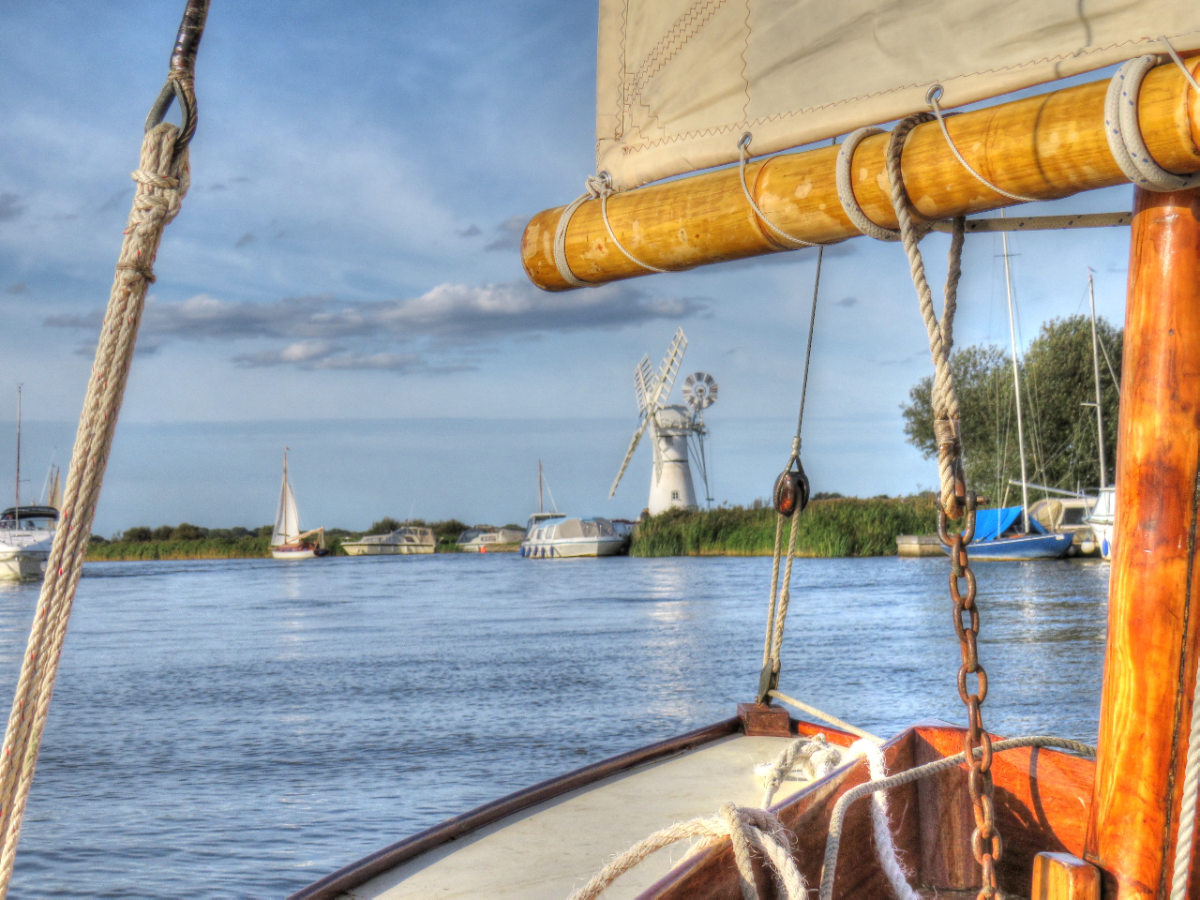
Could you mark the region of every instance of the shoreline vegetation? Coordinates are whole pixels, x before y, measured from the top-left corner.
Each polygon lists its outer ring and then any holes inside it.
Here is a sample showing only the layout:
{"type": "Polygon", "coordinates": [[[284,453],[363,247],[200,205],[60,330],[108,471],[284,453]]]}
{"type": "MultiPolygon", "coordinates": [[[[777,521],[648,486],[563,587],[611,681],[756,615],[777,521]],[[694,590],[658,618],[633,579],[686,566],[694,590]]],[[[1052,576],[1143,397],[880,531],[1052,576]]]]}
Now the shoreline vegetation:
{"type": "MultiPolygon", "coordinates": [[[[932,492],[900,497],[851,498],[829,495],[812,500],[798,521],[797,557],[855,557],[896,555],[896,536],[903,534],[927,534],[937,531],[937,506],[932,492]]],[[[629,554],[642,557],[685,556],[741,556],[772,555],[775,539],[776,515],[768,503],[757,501],[749,507],[723,507],[698,511],[671,511],[639,522],[629,554]]],[[[114,561],[267,558],[271,527],[210,529],[183,523],[176,526],[134,527],[110,539],[93,535],[86,554],[87,561],[114,561]]],[[[426,526],[434,529],[438,552],[458,552],[456,537],[469,526],[456,520],[429,523],[414,521],[405,524],[426,526]]],[[[326,539],[331,555],[341,555],[341,543],[376,531],[374,527],[363,532],[327,528],[326,539]]],[[[782,538],[785,549],[789,536],[790,522],[785,522],[782,538]]],[[[516,550],[518,545],[502,545],[494,550],[516,550]]]]}

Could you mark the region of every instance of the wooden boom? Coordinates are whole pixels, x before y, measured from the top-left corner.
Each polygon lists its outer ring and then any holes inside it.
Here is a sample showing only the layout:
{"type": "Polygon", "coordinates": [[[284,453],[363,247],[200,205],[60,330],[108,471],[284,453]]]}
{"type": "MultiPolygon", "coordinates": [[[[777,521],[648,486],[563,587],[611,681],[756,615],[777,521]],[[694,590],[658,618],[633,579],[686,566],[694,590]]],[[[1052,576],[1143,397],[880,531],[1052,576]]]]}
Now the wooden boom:
{"type": "MultiPolygon", "coordinates": [[[[947,118],[947,126],[960,152],[981,175],[1007,192],[1046,201],[1127,181],[1106,144],[1104,107],[1108,81],[1098,81],[947,118]]],[[[795,249],[760,222],[743,193],[737,167],[730,167],[609,197],[608,219],[619,242],[637,259],[659,269],[673,270],[795,249]]],[[[836,241],[859,234],[839,202],[835,180],[836,146],[749,162],[746,168],[748,189],[769,221],[790,235],[818,244],[836,241]]],[[[1015,201],[983,185],[955,159],[936,121],[916,126],[905,143],[902,168],[907,191],[917,211],[931,220],[1011,206],[1015,201]]],[[[1169,62],[1148,72],[1139,93],[1139,122],[1144,141],[1159,166],[1181,175],[1200,171],[1200,102],[1177,65],[1169,62]]],[[[578,280],[599,284],[648,273],[612,243],[603,220],[600,200],[589,200],[574,211],[565,235],[565,255],[571,270],[578,280]]],[[[860,142],[852,159],[853,189],[860,207],[871,220],[889,229],[896,226],[885,167],[888,134],[877,134],[860,142]]],[[[554,239],[561,207],[538,213],[526,227],[522,242],[523,265],[534,284],[546,290],[569,290],[554,261],[554,239]]]]}

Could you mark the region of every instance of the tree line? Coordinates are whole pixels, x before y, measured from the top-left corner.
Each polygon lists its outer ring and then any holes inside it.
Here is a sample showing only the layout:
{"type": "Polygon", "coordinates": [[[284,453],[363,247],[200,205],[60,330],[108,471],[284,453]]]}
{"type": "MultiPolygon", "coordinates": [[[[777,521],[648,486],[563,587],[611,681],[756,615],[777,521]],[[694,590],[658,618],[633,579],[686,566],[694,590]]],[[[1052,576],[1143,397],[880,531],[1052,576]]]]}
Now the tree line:
{"type": "MultiPolygon", "coordinates": [[[[1084,492],[1098,487],[1100,476],[1091,318],[1080,315],[1046,322],[1018,364],[1022,393],[1021,404],[1028,482],[1074,492],[1084,492]]],[[[997,505],[1011,505],[1019,493],[1020,469],[1013,370],[1010,354],[995,345],[974,345],[953,351],[950,363],[959,398],[964,464],[968,486],[997,505]]],[[[1103,319],[1096,319],[1096,333],[1099,350],[1101,400],[1107,480],[1112,482],[1115,458],[1123,333],[1103,319]]],[[[929,458],[936,458],[931,399],[932,376],[925,377],[910,389],[909,402],[901,405],[908,441],[929,458]]]]}

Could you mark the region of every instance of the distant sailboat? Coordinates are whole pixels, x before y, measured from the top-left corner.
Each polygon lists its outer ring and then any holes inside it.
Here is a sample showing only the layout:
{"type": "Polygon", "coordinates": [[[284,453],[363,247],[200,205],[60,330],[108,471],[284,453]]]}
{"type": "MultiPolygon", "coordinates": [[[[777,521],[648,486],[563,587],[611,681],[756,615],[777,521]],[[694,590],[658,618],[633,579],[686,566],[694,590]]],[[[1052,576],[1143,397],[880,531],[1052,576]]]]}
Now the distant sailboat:
{"type": "Polygon", "coordinates": [[[287,462],[287,447],[283,455],[283,469],[281,491],[270,546],[272,556],[277,559],[304,559],[327,555],[323,528],[300,532],[298,512],[293,490],[288,477],[287,462]]]}

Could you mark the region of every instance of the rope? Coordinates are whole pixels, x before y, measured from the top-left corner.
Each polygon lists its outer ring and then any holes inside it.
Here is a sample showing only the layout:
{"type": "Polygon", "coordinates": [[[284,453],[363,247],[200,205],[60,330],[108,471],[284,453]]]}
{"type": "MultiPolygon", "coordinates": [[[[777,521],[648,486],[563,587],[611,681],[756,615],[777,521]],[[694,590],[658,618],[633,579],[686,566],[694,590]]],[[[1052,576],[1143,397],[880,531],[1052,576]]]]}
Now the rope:
{"type": "MultiPolygon", "coordinates": [[[[772,576],[767,631],[764,647],[764,671],[769,664],[775,674],[779,673],[781,648],[788,607],[790,603],[790,582],[798,535],[798,522],[801,510],[796,510],[791,517],[786,565],[781,587],[779,576],[782,537],[783,515],[777,513],[775,544],[773,550],[772,576]]],[[[789,459],[785,467],[785,471],[799,460],[802,438],[802,426],[810,367],[820,282],[823,266],[823,246],[818,246],[807,342],[796,431],[793,440],[789,459]]]]}
{"type": "Polygon", "coordinates": [[[835,178],[839,199],[844,211],[854,226],[863,234],[878,240],[887,241],[895,241],[900,239],[900,231],[880,226],[868,218],[859,205],[853,189],[852,159],[858,145],[865,137],[883,132],[879,129],[872,127],[863,127],[851,132],[845,139],[839,149],[835,167],[835,178]]]}
{"type": "Polygon", "coordinates": [[[589,900],[598,896],[616,879],[655,852],[683,839],[698,838],[696,850],[707,848],[728,836],[734,844],[734,854],[741,880],[743,897],[752,899],[755,895],[755,882],[750,848],[756,850],[766,860],[783,896],[789,900],[807,900],[807,887],[791,853],[791,834],[772,813],[761,809],[753,809],[726,804],[717,816],[695,819],[673,825],[654,833],[614,858],[582,888],[571,895],[570,900],[589,900]]]}
{"type": "Polygon", "coordinates": [[[842,730],[876,742],[882,742],[881,738],[851,724],[843,721],[835,716],[776,690],[771,690],[770,696],[788,705],[792,706],[818,718],[842,730]]]}
{"type": "Polygon", "coordinates": [[[575,287],[597,286],[593,283],[581,280],[572,272],[567,258],[565,246],[567,228],[574,213],[585,201],[599,198],[601,202],[601,214],[607,232],[611,241],[631,262],[648,271],[665,274],[668,270],[653,266],[635,257],[617,238],[609,220],[607,206],[608,197],[614,193],[608,173],[603,172],[586,179],[586,191],[565,207],[560,214],[556,228],[553,249],[553,255],[559,275],[569,284],[575,287]]]}
{"type": "Polygon", "coordinates": [[[1140,86],[1145,75],[1158,64],[1155,56],[1143,56],[1128,61],[1119,68],[1110,81],[1106,96],[1105,111],[1105,131],[1111,153],[1121,170],[1131,182],[1149,191],[1164,192],[1189,189],[1200,184],[1200,173],[1184,176],[1172,173],[1160,167],[1154,160],[1145,144],[1140,132],[1137,109],[1140,86]]]}
{"type": "MultiPolygon", "coordinates": [[[[842,795],[835,804],[831,817],[823,864],[819,895],[820,900],[831,900],[832,896],[844,818],[850,805],[870,793],[874,793],[905,785],[955,767],[965,762],[966,753],[959,753],[892,776],[858,785],[842,795]]],[[[992,744],[992,752],[996,753],[1023,747],[1054,748],[1072,751],[1088,758],[1095,758],[1095,749],[1076,741],[1048,736],[1037,735],[1004,740],[992,744]]],[[[982,757],[984,747],[974,748],[974,756],[982,757]]]]}
{"type": "Polygon", "coordinates": [[[842,751],[837,747],[829,744],[822,733],[810,737],[802,737],[790,742],[774,763],[756,770],[764,782],[764,794],[760,805],[764,809],[769,809],[776,793],[786,777],[799,765],[799,778],[807,783],[827,776],[843,762],[842,751]]]}
{"type": "MultiPolygon", "coordinates": [[[[897,897],[901,900],[920,900],[920,895],[912,889],[909,883],[910,874],[900,862],[897,849],[891,833],[886,791],[875,791],[872,795],[872,822],[874,841],[879,862],[897,897]]],[[[881,746],[874,741],[860,740],[851,746],[850,753],[866,755],[871,781],[880,782],[887,778],[887,770],[881,746]]]]}
{"type": "Polygon", "coordinates": [[[965,224],[962,216],[955,219],[948,259],[942,319],[938,322],[919,244],[924,233],[914,220],[910,202],[904,187],[901,164],[903,146],[908,133],[917,125],[930,119],[929,114],[920,114],[903,119],[892,133],[887,156],[887,169],[891,187],[891,199],[897,216],[902,243],[909,260],[911,276],[918,295],[920,311],[927,330],[931,355],[935,370],[931,398],[934,415],[934,428],[938,446],[938,462],[942,507],[950,518],[958,518],[962,512],[962,502],[956,489],[961,473],[961,446],[959,426],[959,405],[949,360],[953,342],[953,326],[958,282],[961,274],[961,257],[965,224]]]}
{"type": "Polygon", "coordinates": [[[798,245],[812,247],[818,244],[794,236],[776,226],[766,215],[759,206],[749,190],[745,172],[750,144],[752,140],[751,132],[746,132],[738,142],[739,156],[739,173],[742,190],[749,204],[759,219],[773,232],[783,239],[798,245]]]}
{"type": "Polygon", "coordinates": [[[145,134],[139,169],[131,175],[138,185],[125,233],[70,465],[64,501],[6,731],[0,765],[0,895],[8,890],[24,811],[34,771],[68,621],[90,534],[96,505],[126,381],[148,285],[153,281],[152,269],[165,226],[176,216],[190,183],[187,152],[175,156],[177,127],[162,123],[145,134]]]}
{"type": "Polygon", "coordinates": [[[938,101],[943,91],[942,85],[934,84],[926,94],[926,100],[933,112],[949,147],[957,161],[975,178],[986,187],[1008,198],[1023,202],[1035,202],[1037,198],[1029,197],[1004,190],[986,179],[969,164],[958,149],[950,134],[938,101]]]}
{"type": "Polygon", "coordinates": [[[1193,848],[1197,810],[1197,800],[1200,793],[1200,663],[1198,663],[1197,677],[1194,687],[1191,723],[1185,766],[1185,774],[1181,799],[1180,819],[1176,839],[1170,899],[1175,900],[1187,900],[1189,867],[1193,848]]]}

